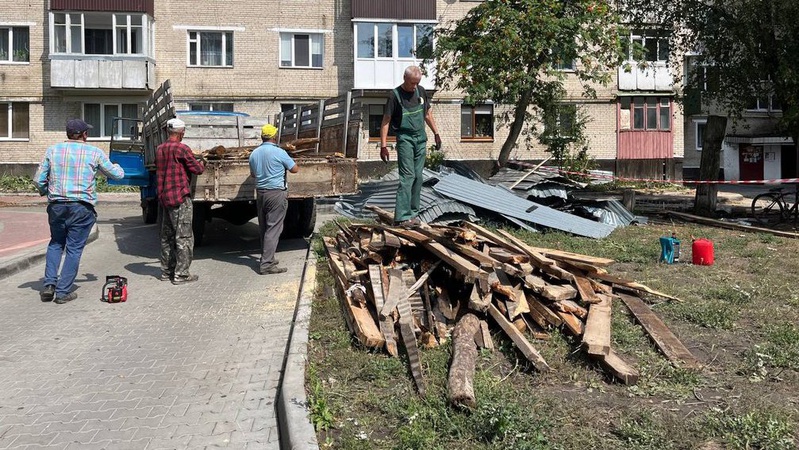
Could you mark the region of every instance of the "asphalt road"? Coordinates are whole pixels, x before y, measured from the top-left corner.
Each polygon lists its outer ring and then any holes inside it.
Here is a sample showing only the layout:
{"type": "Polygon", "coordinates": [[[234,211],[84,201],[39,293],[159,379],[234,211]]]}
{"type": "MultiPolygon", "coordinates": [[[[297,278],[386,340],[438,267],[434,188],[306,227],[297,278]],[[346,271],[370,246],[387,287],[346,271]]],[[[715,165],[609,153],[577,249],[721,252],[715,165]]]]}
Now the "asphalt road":
{"type": "Polygon", "coordinates": [[[155,225],[142,225],[138,208],[127,205],[100,205],[99,238],[85,249],[78,277],[78,299],[68,304],[43,303],[39,300],[43,263],[0,281],[0,448],[127,448],[141,449],[222,447],[279,449],[274,403],[307,249],[305,240],[283,241],[278,250],[278,260],[290,270],[285,274],[262,276],[256,272],[259,241],[255,222],[238,227],[217,220],[208,226],[204,246],[197,249],[191,270],[201,278],[195,283],[179,286],[159,281],[158,245],[155,225]],[[110,305],[99,301],[106,275],[125,275],[129,282],[129,301],[110,305]]]}

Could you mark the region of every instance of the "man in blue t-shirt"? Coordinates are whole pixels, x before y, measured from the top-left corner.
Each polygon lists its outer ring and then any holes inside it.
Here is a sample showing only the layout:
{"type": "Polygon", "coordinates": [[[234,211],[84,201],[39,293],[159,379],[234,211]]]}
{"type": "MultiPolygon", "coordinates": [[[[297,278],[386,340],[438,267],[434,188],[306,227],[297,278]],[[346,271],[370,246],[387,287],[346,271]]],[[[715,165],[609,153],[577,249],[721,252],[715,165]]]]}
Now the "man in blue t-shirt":
{"type": "Polygon", "coordinates": [[[294,160],[289,156],[285,150],[276,145],[277,128],[270,124],[265,124],[261,130],[263,144],[252,152],[249,158],[250,173],[256,180],[257,210],[260,233],[262,253],[260,261],[259,273],[263,275],[287,272],[287,268],[278,266],[278,261],[274,258],[280,235],[282,231],[288,203],[287,198],[287,187],[286,172],[297,173],[299,169],[294,160]]]}

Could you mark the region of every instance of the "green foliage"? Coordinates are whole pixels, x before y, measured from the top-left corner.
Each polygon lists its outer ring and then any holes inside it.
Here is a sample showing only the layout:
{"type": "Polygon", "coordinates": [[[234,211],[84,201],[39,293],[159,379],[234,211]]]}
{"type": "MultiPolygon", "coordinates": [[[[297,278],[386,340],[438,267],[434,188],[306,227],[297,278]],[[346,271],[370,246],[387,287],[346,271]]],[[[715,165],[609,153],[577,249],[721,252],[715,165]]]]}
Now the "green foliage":
{"type": "MultiPolygon", "coordinates": [[[[615,8],[605,1],[581,0],[566,2],[555,2],[548,0],[523,0],[511,2],[499,0],[487,0],[474,7],[461,19],[437,30],[433,55],[436,65],[437,83],[441,88],[465,91],[467,103],[478,104],[490,100],[498,104],[511,105],[513,110],[501,113],[498,123],[510,124],[510,131],[498,158],[499,165],[504,165],[519,136],[524,133],[530,140],[538,131],[535,124],[540,120],[550,117],[562,106],[565,93],[564,82],[567,74],[559,68],[576,61],[572,77],[581,82],[586,96],[595,96],[595,85],[611,82],[611,73],[620,61],[620,48],[618,44],[618,18],[615,8]]],[[[553,146],[558,139],[552,137],[553,146]]]]}
{"type": "Polygon", "coordinates": [[[792,324],[781,324],[772,326],[766,332],[766,341],[760,345],[755,347],[748,355],[750,363],[755,362],[753,365],[758,365],[757,362],[763,360],[764,366],[776,368],[799,370],[799,328],[792,324]]]}
{"type": "Polygon", "coordinates": [[[309,364],[309,382],[311,386],[310,392],[308,396],[308,405],[311,421],[317,431],[325,431],[333,426],[334,417],[327,400],[320,380],[316,369],[313,364],[309,364]]]}
{"type": "Polygon", "coordinates": [[[35,193],[36,189],[31,177],[25,176],[9,176],[0,176],[0,192],[28,192],[35,193]]]}
{"type": "Polygon", "coordinates": [[[701,303],[688,302],[670,305],[666,308],[677,316],[687,321],[706,328],[722,330],[730,330],[734,327],[735,321],[739,315],[739,310],[733,307],[729,304],[717,299],[701,303]]]}
{"type": "Polygon", "coordinates": [[[675,448],[673,443],[668,437],[668,431],[661,423],[658,417],[650,411],[645,410],[637,416],[625,418],[621,422],[613,431],[619,440],[624,443],[624,448],[632,450],[649,450],[655,448],[665,450],[675,448]]]}
{"type": "Polygon", "coordinates": [[[431,145],[428,149],[426,153],[425,162],[425,167],[431,170],[438,171],[445,160],[445,152],[436,150],[435,145],[431,145]]]}
{"type": "Polygon", "coordinates": [[[734,415],[716,408],[708,417],[708,423],[718,437],[722,437],[729,450],[787,450],[796,449],[796,443],[793,436],[795,431],[792,423],[785,418],[772,414],[756,411],[748,412],[742,415],[734,415]]]}

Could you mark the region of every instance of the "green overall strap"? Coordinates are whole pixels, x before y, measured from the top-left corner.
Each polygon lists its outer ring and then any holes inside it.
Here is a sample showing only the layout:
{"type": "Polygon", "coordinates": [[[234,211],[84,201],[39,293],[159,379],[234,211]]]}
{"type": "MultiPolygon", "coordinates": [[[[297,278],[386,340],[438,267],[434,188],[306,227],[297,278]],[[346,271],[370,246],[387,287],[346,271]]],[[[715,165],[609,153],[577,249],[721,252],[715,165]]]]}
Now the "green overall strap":
{"type": "Polygon", "coordinates": [[[397,131],[400,133],[412,133],[416,134],[424,131],[424,114],[425,106],[417,88],[415,89],[416,97],[420,99],[419,104],[410,108],[406,108],[403,103],[398,91],[399,88],[395,88],[393,91],[402,110],[402,118],[400,126],[397,131]]]}

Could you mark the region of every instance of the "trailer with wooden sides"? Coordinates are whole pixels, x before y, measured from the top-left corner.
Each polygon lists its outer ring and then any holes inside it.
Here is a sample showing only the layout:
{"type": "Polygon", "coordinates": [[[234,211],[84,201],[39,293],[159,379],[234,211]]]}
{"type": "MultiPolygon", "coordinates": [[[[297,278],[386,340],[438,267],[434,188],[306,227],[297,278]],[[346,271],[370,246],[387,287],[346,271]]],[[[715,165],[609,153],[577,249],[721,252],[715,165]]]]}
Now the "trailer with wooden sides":
{"type": "Polygon", "coordinates": [[[215,217],[224,219],[234,224],[244,224],[256,216],[255,179],[250,176],[248,156],[261,143],[260,130],[265,123],[272,123],[279,129],[278,142],[296,161],[300,170],[295,174],[288,174],[288,188],[289,206],[284,226],[284,236],[310,235],[315,223],[315,198],[357,192],[357,154],[360,124],[362,119],[360,95],[351,93],[305,105],[280,113],[269,119],[252,117],[241,113],[232,113],[175,111],[170,85],[167,79],[147,101],[139,132],[130,132],[126,138],[114,137],[111,144],[111,161],[122,163],[127,176],[117,184],[140,185],[142,196],[142,215],[145,223],[154,223],[157,218],[157,201],[155,185],[155,155],[158,145],[166,140],[166,122],[176,116],[187,124],[183,140],[205,164],[205,173],[192,178],[192,196],[194,203],[194,222],[195,241],[201,244],[205,225],[215,217]]]}

